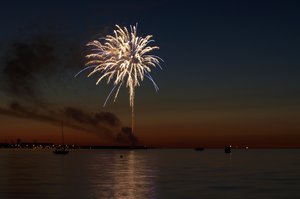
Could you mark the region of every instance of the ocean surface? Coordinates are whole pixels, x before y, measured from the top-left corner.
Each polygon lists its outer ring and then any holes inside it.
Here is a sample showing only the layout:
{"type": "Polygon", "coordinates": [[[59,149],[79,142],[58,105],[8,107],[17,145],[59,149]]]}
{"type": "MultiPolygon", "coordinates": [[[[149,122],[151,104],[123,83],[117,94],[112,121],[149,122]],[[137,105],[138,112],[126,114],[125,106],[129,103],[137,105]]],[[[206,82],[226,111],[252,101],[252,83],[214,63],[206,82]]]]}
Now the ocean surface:
{"type": "Polygon", "coordinates": [[[173,149],[129,150],[75,150],[66,155],[56,155],[48,150],[30,150],[0,149],[0,199],[103,199],[107,198],[126,199],[207,199],[219,198],[242,199],[248,198],[259,199],[300,199],[300,150],[296,149],[290,150],[285,149],[261,150],[233,150],[231,154],[225,154],[222,149],[209,149],[202,151],[196,151],[189,149],[178,150],[173,149]]]}

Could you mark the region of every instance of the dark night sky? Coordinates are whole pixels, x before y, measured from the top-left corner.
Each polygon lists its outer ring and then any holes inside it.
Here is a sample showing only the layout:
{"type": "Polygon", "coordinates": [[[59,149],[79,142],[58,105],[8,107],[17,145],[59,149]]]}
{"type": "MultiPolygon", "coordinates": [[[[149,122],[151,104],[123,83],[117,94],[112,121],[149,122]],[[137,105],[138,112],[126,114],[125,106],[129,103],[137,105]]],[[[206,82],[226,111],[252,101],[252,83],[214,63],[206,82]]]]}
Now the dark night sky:
{"type": "Polygon", "coordinates": [[[257,147],[274,147],[299,146],[300,130],[299,120],[300,116],[300,25],[300,3],[296,1],[215,1],[165,1],[83,1],[79,2],[59,1],[40,2],[35,1],[17,2],[13,1],[3,2],[0,9],[0,51],[1,55],[0,64],[0,142],[10,141],[19,137],[24,140],[53,141],[59,140],[57,124],[60,119],[66,120],[66,138],[68,143],[89,144],[106,144],[125,143],[127,138],[121,136],[118,129],[122,126],[130,126],[131,117],[127,91],[124,87],[116,103],[110,101],[104,109],[102,105],[112,85],[95,86],[95,78],[88,79],[83,75],[78,78],[72,78],[83,66],[86,49],[85,45],[89,40],[112,33],[115,24],[126,26],[138,24],[138,33],[142,35],[153,34],[156,44],[161,47],[156,53],[166,61],[162,64],[163,70],[153,68],[152,75],[161,88],[157,94],[148,80],[136,92],[136,124],[135,133],[142,143],[155,146],[212,146],[237,145],[257,147]]]}

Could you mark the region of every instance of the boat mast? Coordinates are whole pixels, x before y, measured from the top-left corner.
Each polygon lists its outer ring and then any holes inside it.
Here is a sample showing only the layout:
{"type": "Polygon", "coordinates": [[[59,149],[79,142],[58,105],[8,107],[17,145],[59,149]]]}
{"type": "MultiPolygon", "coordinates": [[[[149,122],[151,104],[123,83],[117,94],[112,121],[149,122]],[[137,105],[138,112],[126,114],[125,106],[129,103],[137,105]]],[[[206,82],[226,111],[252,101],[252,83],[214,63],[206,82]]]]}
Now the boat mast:
{"type": "Polygon", "coordinates": [[[62,135],[62,147],[64,144],[64,140],[63,127],[63,121],[61,121],[61,125],[62,135]]]}

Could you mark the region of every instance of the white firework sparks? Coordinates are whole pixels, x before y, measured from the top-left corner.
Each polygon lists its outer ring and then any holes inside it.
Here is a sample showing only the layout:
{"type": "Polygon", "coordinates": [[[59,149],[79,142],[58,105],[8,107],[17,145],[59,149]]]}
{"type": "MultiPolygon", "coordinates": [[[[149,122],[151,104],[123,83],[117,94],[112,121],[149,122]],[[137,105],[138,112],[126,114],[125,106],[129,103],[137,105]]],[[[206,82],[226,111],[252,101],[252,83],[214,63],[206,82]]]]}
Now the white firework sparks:
{"type": "Polygon", "coordinates": [[[159,88],[150,75],[151,67],[161,66],[158,63],[163,60],[159,57],[148,53],[159,48],[158,46],[148,46],[152,41],[152,35],[148,35],[145,37],[141,37],[137,36],[137,26],[130,26],[130,31],[125,27],[122,28],[116,24],[116,30],[114,30],[114,35],[107,35],[106,37],[99,40],[95,40],[88,43],[87,46],[91,47],[91,53],[87,55],[88,61],[85,68],[79,72],[76,76],[82,72],[89,69],[93,70],[87,75],[89,77],[94,74],[101,74],[96,84],[99,84],[103,79],[107,78],[107,84],[113,82],[114,86],[105,101],[104,106],[113,92],[117,89],[115,93],[114,100],[116,100],[120,89],[125,82],[129,92],[129,100],[132,110],[132,114],[134,109],[135,87],[140,85],[140,83],[146,76],[153,84],[157,92],[159,88]]]}

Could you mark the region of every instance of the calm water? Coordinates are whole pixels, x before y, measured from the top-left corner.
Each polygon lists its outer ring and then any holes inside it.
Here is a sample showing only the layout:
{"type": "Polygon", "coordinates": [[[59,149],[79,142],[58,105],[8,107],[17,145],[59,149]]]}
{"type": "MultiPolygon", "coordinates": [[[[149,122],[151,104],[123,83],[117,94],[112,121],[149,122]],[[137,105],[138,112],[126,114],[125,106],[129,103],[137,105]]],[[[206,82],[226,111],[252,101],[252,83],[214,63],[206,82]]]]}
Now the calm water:
{"type": "Polygon", "coordinates": [[[300,199],[300,150],[234,150],[232,154],[226,154],[221,150],[207,150],[203,151],[183,150],[83,150],[73,151],[65,156],[54,155],[49,151],[10,150],[2,149],[0,153],[0,199],[50,199],[54,198],[83,199],[118,198],[142,199],[153,198],[161,199],[236,198],[259,198],[266,199],[270,198],[295,199],[300,199]],[[120,159],[120,155],[125,156],[120,159]]]}

